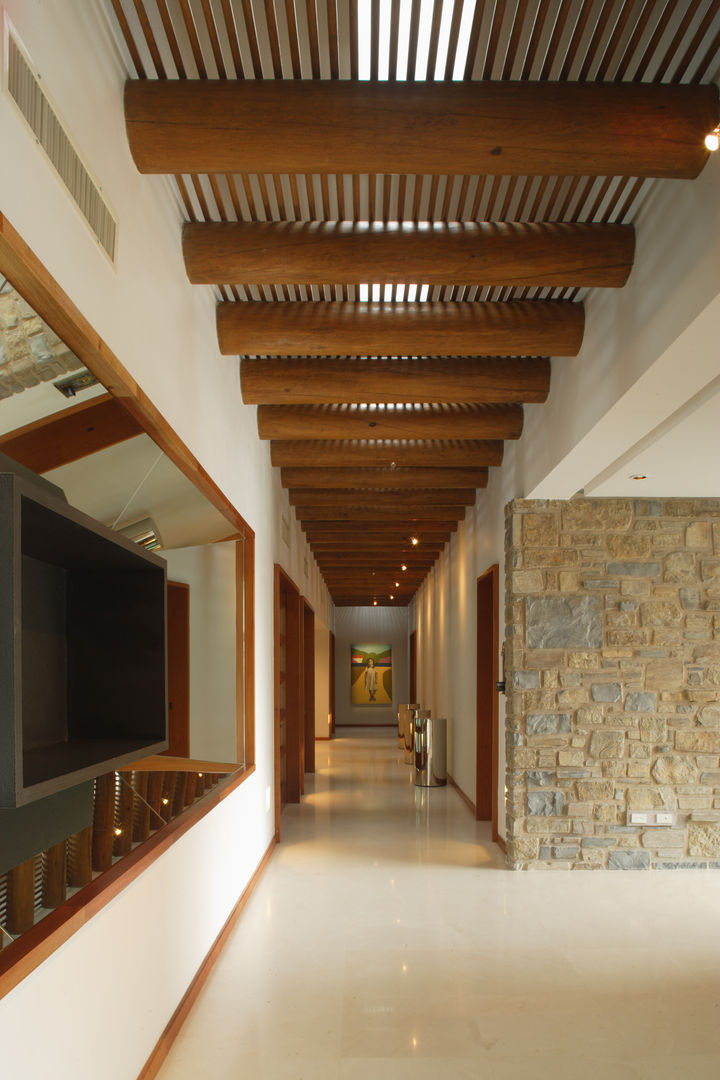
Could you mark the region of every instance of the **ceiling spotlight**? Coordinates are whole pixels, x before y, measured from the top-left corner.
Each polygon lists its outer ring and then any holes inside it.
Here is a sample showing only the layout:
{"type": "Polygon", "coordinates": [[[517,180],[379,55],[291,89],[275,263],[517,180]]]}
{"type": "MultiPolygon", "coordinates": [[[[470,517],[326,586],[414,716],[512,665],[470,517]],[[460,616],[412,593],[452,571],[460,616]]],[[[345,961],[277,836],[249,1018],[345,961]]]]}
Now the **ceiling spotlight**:
{"type": "Polygon", "coordinates": [[[390,600],[394,600],[395,598],[393,594],[390,594],[389,598],[390,600]]]}
{"type": "Polygon", "coordinates": [[[377,600],[375,598],[373,601],[373,606],[377,606],[378,604],[377,600]]]}
{"type": "Polygon", "coordinates": [[[630,479],[637,480],[644,480],[648,479],[648,474],[638,473],[630,475],[630,479]]]}
{"type": "Polygon", "coordinates": [[[402,572],[407,571],[407,566],[406,564],[402,564],[401,567],[402,572]]]}
{"type": "Polygon", "coordinates": [[[413,546],[417,546],[419,543],[419,538],[414,536],[410,538],[410,541],[413,546]]]}
{"type": "Polygon", "coordinates": [[[717,151],[720,146],[720,125],[718,125],[709,133],[705,137],[704,143],[707,149],[712,152],[717,151]]]}
{"type": "Polygon", "coordinates": [[[399,588],[400,586],[400,582],[398,581],[397,580],[394,584],[396,588],[399,588]]]}

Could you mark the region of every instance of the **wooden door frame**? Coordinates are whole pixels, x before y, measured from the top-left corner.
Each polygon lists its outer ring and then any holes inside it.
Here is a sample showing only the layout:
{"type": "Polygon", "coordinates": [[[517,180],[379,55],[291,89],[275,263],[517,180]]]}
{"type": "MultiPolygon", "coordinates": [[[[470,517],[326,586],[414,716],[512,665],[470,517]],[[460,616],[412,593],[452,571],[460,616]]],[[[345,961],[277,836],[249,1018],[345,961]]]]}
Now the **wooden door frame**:
{"type": "Polygon", "coordinates": [[[314,639],[315,629],[315,611],[303,597],[301,601],[302,615],[302,661],[304,740],[304,773],[315,773],[315,643],[314,639]]]}
{"type": "Polygon", "coordinates": [[[299,803],[303,788],[303,770],[304,746],[302,718],[302,658],[300,626],[301,596],[296,585],[278,563],[274,565],[274,736],[275,758],[274,766],[275,784],[275,835],[279,840],[281,805],[280,754],[280,615],[281,598],[284,592],[287,598],[286,645],[286,703],[287,721],[286,744],[286,786],[288,803],[299,803]]]}
{"type": "Polygon", "coordinates": [[[417,699],[417,632],[414,630],[409,633],[409,668],[408,703],[415,703],[417,699]]]}
{"type": "Polygon", "coordinates": [[[189,619],[190,587],[187,583],[168,580],[167,584],[168,692],[168,749],[162,753],[168,756],[190,757],[190,651],[189,647],[190,629],[189,619]],[[171,685],[180,689],[179,700],[171,692],[171,685]],[[178,602],[182,599],[184,603],[183,609],[179,611],[178,602]],[[173,595],[176,602],[170,602],[173,595]],[[179,678],[183,684],[179,688],[179,678]]]}
{"type": "Polygon", "coordinates": [[[496,686],[499,664],[499,593],[500,567],[496,562],[477,578],[476,589],[477,610],[476,673],[476,820],[491,820],[493,841],[498,842],[499,703],[496,686]]]}
{"type": "Polygon", "coordinates": [[[330,727],[329,734],[331,738],[334,734],[335,730],[335,635],[331,630],[329,633],[329,697],[330,727]]]}

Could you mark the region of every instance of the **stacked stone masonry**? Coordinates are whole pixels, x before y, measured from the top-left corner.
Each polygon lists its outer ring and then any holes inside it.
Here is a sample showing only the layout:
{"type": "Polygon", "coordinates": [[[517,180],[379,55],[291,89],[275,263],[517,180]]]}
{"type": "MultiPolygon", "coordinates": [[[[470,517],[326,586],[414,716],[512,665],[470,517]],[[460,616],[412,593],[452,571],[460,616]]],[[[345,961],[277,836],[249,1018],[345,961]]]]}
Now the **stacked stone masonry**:
{"type": "Polygon", "coordinates": [[[568,501],[515,501],[506,508],[506,634],[507,846],[512,868],[633,869],[720,868],[720,499],[627,500],[578,498],[568,501]],[[651,825],[631,823],[631,814],[640,812],[651,825]]]}

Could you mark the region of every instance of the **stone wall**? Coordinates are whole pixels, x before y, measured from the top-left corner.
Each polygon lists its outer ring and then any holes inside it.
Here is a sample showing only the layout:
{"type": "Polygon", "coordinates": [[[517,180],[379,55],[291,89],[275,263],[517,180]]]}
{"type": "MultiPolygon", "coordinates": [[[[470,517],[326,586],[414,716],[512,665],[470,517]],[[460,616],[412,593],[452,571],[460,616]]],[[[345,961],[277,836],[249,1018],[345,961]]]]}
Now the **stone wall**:
{"type": "Polygon", "coordinates": [[[507,843],[512,868],[636,869],[720,868],[720,499],[627,500],[578,498],[568,501],[515,501],[507,507],[506,529],[507,843]],[[643,814],[643,823],[631,823],[632,814],[643,814]]]}

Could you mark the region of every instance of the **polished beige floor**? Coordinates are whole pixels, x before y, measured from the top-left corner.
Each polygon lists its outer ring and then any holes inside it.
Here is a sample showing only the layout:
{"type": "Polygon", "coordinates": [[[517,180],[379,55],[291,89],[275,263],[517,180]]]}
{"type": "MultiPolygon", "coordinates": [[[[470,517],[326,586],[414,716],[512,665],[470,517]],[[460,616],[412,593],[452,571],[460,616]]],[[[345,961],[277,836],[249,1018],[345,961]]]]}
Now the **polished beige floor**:
{"type": "Polygon", "coordinates": [[[159,1076],[161,1080],[246,1078],[257,1080],[526,1080],[717,1080],[720,1076],[720,872],[508,872],[485,824],[478,824],[453,789],[415,789],[392,734],[354,730],[318,747],[318,770],[301,805],[283,812],[283,838],[159,1076]]]}

